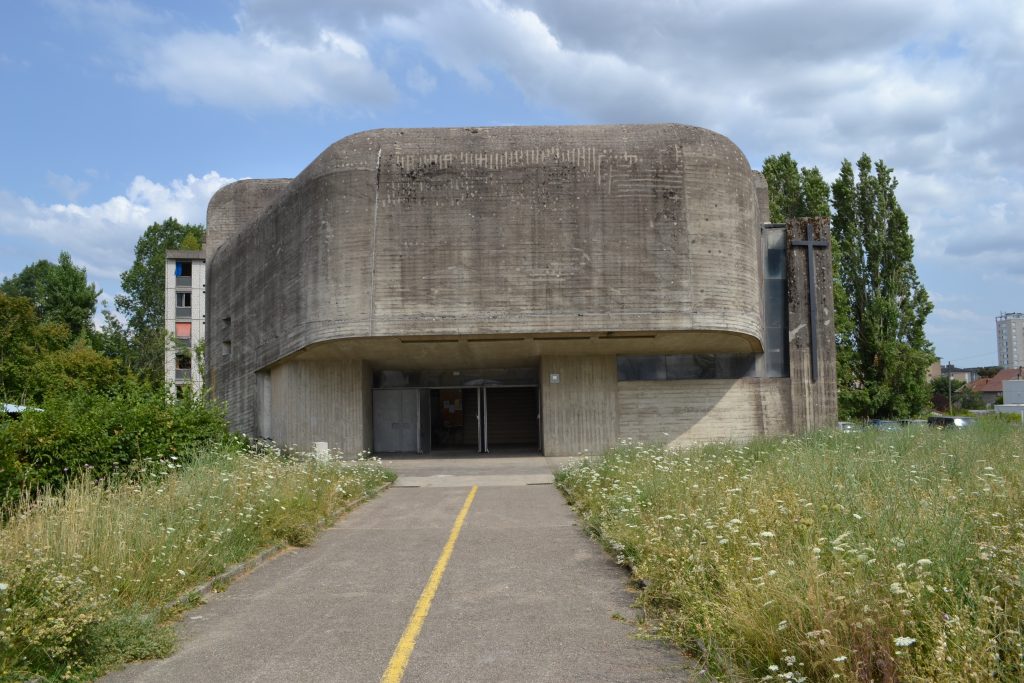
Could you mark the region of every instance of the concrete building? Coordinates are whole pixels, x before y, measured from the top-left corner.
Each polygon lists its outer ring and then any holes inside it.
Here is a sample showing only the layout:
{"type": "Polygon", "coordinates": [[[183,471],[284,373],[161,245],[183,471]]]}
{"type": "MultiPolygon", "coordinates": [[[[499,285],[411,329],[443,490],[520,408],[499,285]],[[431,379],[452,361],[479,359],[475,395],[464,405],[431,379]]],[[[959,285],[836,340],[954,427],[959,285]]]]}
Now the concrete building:
{"type": "Polygon", "coordinates": [[[206,291],[205,256],[203,251],[168,250],[165,257],[165,317],[167,337],[165,348],[165,381],[173,395],[180,396],[187,388],[198,395],[203,386],[203,378],[199,366],[200,352],[206,337],[206,291]]]}
{"type": "Polygon", "coordinates": [[[1005,368],[1015,368],[1024,366],[1024,313],[1004,313],[996,318],[998,364],[1005,368]]]}
{"type": "Polygon", "coordinates": [[[835,424],[837,412],[831,263],[827,218],[768,225],[767,185],[732,141],[708,130],[678,125],[376,130],[347,137],[329,147],[294,179],[240,181],[222,188],[209,202],[206,251],[208,274],[207,378],[214,396],[225,401],[234,428],[305,448],[317,443],[347,451],[406,452],[532,450],[555,456],[601,451],[624,437],[676,445],[795,432],[835,424]]]}

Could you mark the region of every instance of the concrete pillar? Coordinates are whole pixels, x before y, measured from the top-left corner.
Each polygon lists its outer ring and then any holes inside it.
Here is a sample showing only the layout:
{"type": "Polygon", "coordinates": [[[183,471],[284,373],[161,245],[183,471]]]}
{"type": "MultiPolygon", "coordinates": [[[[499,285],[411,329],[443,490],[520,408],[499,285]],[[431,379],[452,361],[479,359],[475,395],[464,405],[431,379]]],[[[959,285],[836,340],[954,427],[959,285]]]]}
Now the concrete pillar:
{"type": "Polygon", "coordinates": [[[370,448],[372,433],[369,423],[370,412],[370,371],[364,362],[356,360],[286,362],[270,370],[271,397],[271,436],[279,445],[296,447],[303,450],[312,450],[315,444],[326,442],[330,450],[342,450],[348,457],[370,448]]]}
{"type": "Polygon", "coordinates": [[[617,365],[615,356],[557,356],[541,358],[541,372],[540,376],[544,454],[548,456],[570,456],[585,452],[598,455],[615,444],[618,430],[617,405],[617,365]]]}
{"type": "Polygon", "coordinates": [[[835,425],[838,417],[833,289],[829,218],[800,218],[787,221],[787,271],[790,383],[792,406],[792,427],[796,433],[835,425]],[[808,279],[809,253],[812,249],[814,262],[813,281],[808,279]],[[813,294],[814,319],[812,322],[812,287],[813,294]]]}

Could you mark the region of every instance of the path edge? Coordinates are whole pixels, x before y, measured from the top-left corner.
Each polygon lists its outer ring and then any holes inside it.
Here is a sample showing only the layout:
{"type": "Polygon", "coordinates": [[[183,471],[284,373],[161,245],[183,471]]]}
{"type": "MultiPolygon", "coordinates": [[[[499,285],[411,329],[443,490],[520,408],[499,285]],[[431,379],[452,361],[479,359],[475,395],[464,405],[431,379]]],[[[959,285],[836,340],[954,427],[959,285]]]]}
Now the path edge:
{"type": "MultiPolygon", "coordinates": [[[[163,606],[163,610],[174,611],[193,605],[212,593],[223,591],[227,585],[240,576],[246,574],[271,561],[289,549],[297,547],[281,542],[263,550],[253,557],[233,565],[199,585],[183,593],[163,606]]],[[[329,525],[325,525],[318,531],[317,535],[334,526],[344,516],[355,508],[376,497],[392,485],[393,481],[386,481],[375,488],[348,502],[340,508],[329,525]]]]}

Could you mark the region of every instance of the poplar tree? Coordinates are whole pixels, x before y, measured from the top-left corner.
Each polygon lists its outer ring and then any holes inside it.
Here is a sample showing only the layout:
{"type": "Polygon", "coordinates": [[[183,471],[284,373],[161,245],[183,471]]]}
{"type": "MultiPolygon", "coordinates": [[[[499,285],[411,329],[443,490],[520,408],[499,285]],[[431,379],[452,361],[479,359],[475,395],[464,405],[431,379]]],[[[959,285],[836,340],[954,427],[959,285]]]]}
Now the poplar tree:
{"type": "Polygon", "coordinates": [[[780,223],[790,218],[817,217],[829,215],[829,187],[818,168],[800,168],[789,152],[776,156],[771,156],[765,159],[762,172],[769,187],[769,201],[770,221],[780,223]]]}
{"type": "Polygon", "coordinates": [[[845,159],[838,178],[830,188],[817,168],[800,168],[789,153],[766,158],[762,170],[769,187],[769,205],[771,221],[831,215],[834,307],[839,405],[840,417],[912,417],[925,409],[931,397],[925,372],[934,359],[933,348],[924,335],[924,322],[933,307],[913,267],[913,243],[906,216],[895,197],[897,182],[891,170],[881,160],[875,165],[865,153],[859,160],[856,169],[845,159]]]}
{"type": "Polygon", "coordinates": [[[919,281],[912,258],[914,245],[906,216],[895,196],[897,182],[891,169],[881,160],[873,164],[868,154],[862,154],[855,168],[848,159],[843,161],[839,176],[832,185],[832,247],[835,279],[842,286],[835,289],[837,323],[840,309],[848,313],[850,324],[840,332],[837,326],[837,355],[840,364],[845,366],[839,385],[840,412],[845,415],[866,417],[901,418],[917,415],[928,406],[930,395],[926,371],[935,358],[933,348],[925,335],[924,324],[933,307],[926,291],[919,281]]]}

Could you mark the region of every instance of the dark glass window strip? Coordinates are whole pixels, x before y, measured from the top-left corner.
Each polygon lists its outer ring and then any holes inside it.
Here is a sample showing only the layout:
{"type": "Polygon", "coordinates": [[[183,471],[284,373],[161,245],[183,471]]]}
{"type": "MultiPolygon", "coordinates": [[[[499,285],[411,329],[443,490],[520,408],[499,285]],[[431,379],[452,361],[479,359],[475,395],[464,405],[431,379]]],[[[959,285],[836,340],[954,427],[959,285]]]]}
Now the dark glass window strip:
{"type": "Polygon", "coordinates": [[[619,381],[648,381],[702,379],[736,379],[756,376],[756,354],[734,354],[713,354],[661,355],[653,356],[619,356],[617,360],[619,381]]]}

